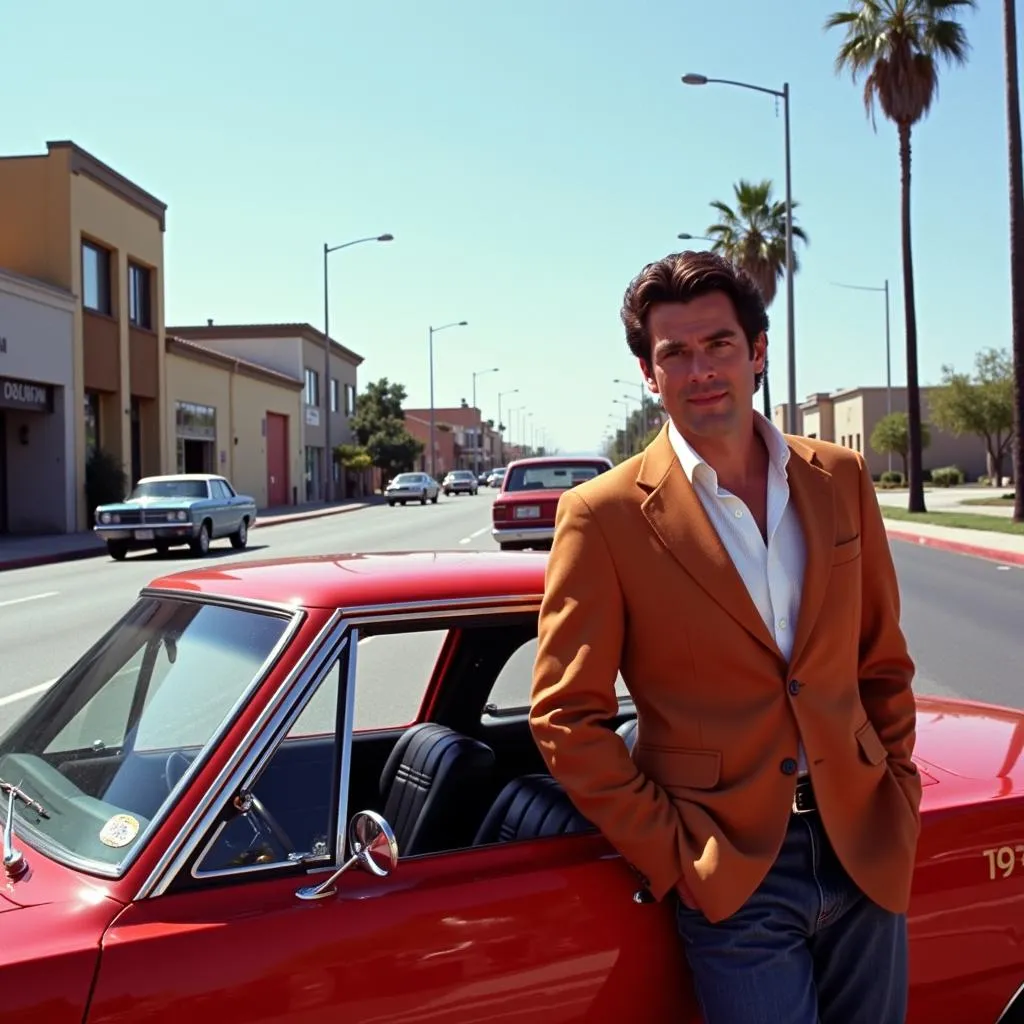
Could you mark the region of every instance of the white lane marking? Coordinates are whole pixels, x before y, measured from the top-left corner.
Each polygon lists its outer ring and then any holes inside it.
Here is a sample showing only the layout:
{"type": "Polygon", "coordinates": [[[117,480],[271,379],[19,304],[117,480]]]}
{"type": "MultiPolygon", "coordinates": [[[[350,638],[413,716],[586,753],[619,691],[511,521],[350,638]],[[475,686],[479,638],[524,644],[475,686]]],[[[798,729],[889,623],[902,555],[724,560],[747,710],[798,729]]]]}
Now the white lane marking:
{"type": "Polygon", "coordinates": [[[0,698],[0,706],[5,706],[19,701],[43,692],[52,687],[57,682],[57,678],[0,698]]]}
{"type": "Polygon", "coordinates": [[[463,538],[458,542],[461,544],[469,544],[472,540],[488,531],[491,527],[486,526],[463,538]]]}
{"type": "Polygon", "coordinates": [[[45,592],[47,593],[38,594],[20,598],[3,601],[0,601],[0,607],[8,606],[47,598],[57,596],[59,592],[45,592]]]}

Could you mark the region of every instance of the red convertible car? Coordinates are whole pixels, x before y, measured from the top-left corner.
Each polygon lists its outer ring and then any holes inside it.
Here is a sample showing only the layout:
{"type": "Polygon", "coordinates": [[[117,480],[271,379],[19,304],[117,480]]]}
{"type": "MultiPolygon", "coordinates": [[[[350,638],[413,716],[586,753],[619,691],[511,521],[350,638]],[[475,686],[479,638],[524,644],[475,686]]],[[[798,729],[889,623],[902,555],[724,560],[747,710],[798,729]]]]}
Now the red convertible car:
{"type": "MultiPolygon", "coordinates": [[[[155,581],[112,628],[0,740],[0,822],[4,822],[0,1016],[5,1024],[294,1024],[376,1022],[699,1022],[669,904],[645,900],[633,873],[573,807],[545,770],[528,728],[526,714],[545,555],[458,552],[357,555],[201,567],[155,581]]],[[[1024,715],[1013,710],[921,697],[917,759],[924,781],[923,826],[911,916],[911,1024],[994,1022],[1020,1012],[1024,954],[1024,715]]],[[[620,684],[620,709],[608,724],[630,745],[635,711],[620,684]]]]}

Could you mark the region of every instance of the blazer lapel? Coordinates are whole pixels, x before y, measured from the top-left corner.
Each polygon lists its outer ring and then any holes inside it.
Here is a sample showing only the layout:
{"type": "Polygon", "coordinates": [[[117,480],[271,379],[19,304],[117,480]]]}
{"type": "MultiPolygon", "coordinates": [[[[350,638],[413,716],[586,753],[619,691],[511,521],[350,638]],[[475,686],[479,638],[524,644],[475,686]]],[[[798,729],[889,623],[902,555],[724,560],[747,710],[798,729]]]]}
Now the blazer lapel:
{"type": "Polygon", "coordinates": [[[832,476],[817,464],[815,450],[790,438],[791,457],[787,466],[791,497],[800,520],[806,548],[806,558],[799,613],[790,664],[795,664],[811,637],[831,574],[836,518],[832,476]]]}
{"type": "Polygon", "coordinates": [[[665,427],[645,451],[637,479],[638,485],[649,494],[642,501],[641,508],[653,531],[686,572],[703,588],[708,595],[732,615],[737,622],[780,657],[781,653],[752,600],[742,580],[677,458],[665,427]]]}

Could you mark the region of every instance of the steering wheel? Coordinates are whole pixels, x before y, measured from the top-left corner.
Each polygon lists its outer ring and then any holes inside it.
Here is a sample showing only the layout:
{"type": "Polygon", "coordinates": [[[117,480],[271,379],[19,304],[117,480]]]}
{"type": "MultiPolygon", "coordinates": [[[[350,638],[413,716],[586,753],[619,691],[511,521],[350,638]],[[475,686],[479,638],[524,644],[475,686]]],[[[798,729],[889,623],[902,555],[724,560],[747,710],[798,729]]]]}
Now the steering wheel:
{"type": "MultiPolygon", "coordinates": [[[[298,848],[284,829],[255,793],[249,792],[245,797],[238,808],[243,815],[249,819],[255,831],[261,835],[269,835],[283,851],[286,857],[298,848]]],[[[164,769],[164,777],[169,793],[173,790],[193,761],[179,750],[174,750],[167,758],[164,769]]]]}
{"type": "Polygon", "coordinates": [[[295,852],[297,848],[288,834],[255,793],[249,792],[244,799],[249,804],[248,808],[244,813],[253,819],[261,832],[268,831],[273,838],[283,850],[286,856],[295,852]]]}

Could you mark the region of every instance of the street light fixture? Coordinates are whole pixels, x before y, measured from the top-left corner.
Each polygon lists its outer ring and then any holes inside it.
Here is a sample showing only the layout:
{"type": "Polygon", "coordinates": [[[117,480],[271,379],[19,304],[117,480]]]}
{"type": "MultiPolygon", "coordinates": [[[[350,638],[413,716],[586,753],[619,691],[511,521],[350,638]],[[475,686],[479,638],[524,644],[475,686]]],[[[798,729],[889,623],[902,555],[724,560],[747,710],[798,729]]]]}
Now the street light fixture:
{"type": "MultiPolygon", "coordinates": [[[[480,456],[482,448],[482,417],[478,417],[478,433],[477,444],[475,445],[474,464],[474,475],[479,477],[480,469],[480,456]]],[[[500,372],[498,367],[492,368],[472,372],[472,401],[473,409],[476,410],[476,381],[477,377],[492,373],[500,372]]]]}
{"type": "Polygon", "coordinates": [[[676,236],[681,240],[699,240],[711,242],[714,242],[718,240],[709,237],[696,235],[685,232],[681,232],[676,236]]]}
{"type": "MultiPolygon", "coordinates": [[[[883,287],[855,285],[837,282],[830,282],[833,286],[847,289],[880,293],[884,293],[885,309],[886,357],[886,378],[887,414],[891,416],[892,410],[891,352],[889,280],[885,279],[883,287]]],[[[892,452],[888,456],[888,469],[892,470],[892,452]]]]}
{"type": "Polygon", "coordinates": [[[333,252],[356,245],[371,242],[389,242],[394,240],[394,236],[388,232],[377,236],[370,236],[349,241],[335,246],[323,245],[324,330],[325,343],[324,370],[324,402],[325,418],[324,473],[325,477],[324,490],[325,501],[333,501],[334,462],[331,445],[331,385],[330,364],[331,344],[329,328],[328,256],[333,252]]]}
{"type": "Polygon", "coordinates": [[[787,307],[788,327],[787,335],[788,377],[787,428],[790,433],[796,433],[797,425],[795,330],[792,214],[790,119],[790,90],[788,82],[783,84],[782,91],[733,80],[713,78],[698,74],[689,73],[682,76],[683,85],[702,86],[708,84],[723,84],[772,95],[783,100],[784,113],[786,230],[787,307]]]}
{"type": "Polygon", "coordinates": [[[429,327],[429,354],[430,376],[430,417],[429,434],[430,456],[430,475],[436,479],[435,425],[434,378],[433,339],[434,334],[450,328],[467,326],[468,321],[462,321],[448,323],[436,328],[432,326],[429,327]]]}

